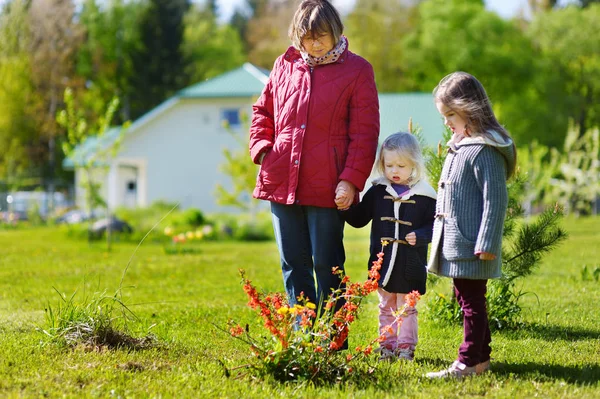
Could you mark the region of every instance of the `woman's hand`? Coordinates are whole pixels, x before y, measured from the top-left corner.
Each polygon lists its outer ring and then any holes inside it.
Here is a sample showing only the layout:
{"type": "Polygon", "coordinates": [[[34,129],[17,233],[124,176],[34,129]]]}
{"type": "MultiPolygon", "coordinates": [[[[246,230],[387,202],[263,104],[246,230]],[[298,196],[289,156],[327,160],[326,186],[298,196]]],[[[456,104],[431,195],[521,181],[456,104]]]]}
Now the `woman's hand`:
{"type": "Polygon", "coordinates": [[[343,180],[338,183],[335,192],[335,197],[334,201],[339,210],[344,210],[349,208],[352,204],[356,193],[356,189],[353,184],[347,181],[343,180]]]}
{"type": "Polygon", "coordinates": [[[415,232],[411,232],[405,236],[405,240],[412,246],[416,245],[416,242],[417,240],[415,232]]]}

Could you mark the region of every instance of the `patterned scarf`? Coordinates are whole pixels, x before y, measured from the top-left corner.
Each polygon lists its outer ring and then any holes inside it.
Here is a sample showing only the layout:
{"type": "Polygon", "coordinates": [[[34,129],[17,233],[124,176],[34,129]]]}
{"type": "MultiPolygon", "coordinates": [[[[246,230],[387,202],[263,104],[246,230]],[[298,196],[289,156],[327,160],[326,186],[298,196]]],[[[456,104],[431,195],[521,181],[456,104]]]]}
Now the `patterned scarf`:
{"type": "Polygon", "coordinates": [[[316,67],[314,66],[328,64],[336,62],[347,47],[347,40],[345,36],[342,36],[336,46],[322,57],[314,57],[307,53],[302,51],[300,51],[302,57],[305,63],[311,67],[316,67]]]}

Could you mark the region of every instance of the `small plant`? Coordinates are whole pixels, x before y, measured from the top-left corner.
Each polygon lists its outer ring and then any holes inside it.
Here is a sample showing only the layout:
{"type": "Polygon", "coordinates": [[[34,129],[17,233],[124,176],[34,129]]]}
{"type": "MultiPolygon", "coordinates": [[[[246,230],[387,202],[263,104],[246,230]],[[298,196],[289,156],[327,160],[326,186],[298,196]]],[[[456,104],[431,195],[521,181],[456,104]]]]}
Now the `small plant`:
{"type": "Polygon", "coordinates": [[[80,346],[90,349],[98,350],[102,348],[113,348],[142,349],[152,346],[156,340],[151,334],[141,338],[136,338],[129,334],[128,321],[139,321],[134,313],[115,295],[109,297],[105,292],[96,294],[91,297],[85,297],[82,302],[75,302],[76,292],[68,298],[55,289],[61,299],[56,306],[48,304],[45,310],[45,317],[48,327],[41,330],[51,342],[71,347],[80,346]]]}
{"type": "MultiPolygon", "coordinates": [[[[379,270],[384,256],[382,251],[370,270],[368,279],[362,283],[354,283],[338,268],[333,268],[332,272],[340,276],[344,289],[334,290],[322,307],[311,303],[302,294],[298,299],[298,304],[290,306],[282,293],[260,293],[246,277],[244,271],[240,270],[244,291],[248,294],[249,301],[248,305],[259,313],[269,334],[267,337],[255,338],[251,333],[248,325],[244,328],[230,320],[227,333],[249,345],[255,359],[253,364],[244,366],[260,376],[271,376],[279,381],[299,380],[312,382],[318,384],[344,382],[354,377],[359,378],[373,374],[374,368],[369,361],[369,357],[373,350],[373,345],[383,339],[383,335],[374,339],[363,346],[359,346],[348,352],[340,352],[346,348],[351,324],[357,319],[362,300],[370,293],[378,289],[379,270]]],[[[420,297],[416,291],[407,295],[406,306],[398,312],[396,323],[399,323],[406,307],[414,306],[420,297]]]]}

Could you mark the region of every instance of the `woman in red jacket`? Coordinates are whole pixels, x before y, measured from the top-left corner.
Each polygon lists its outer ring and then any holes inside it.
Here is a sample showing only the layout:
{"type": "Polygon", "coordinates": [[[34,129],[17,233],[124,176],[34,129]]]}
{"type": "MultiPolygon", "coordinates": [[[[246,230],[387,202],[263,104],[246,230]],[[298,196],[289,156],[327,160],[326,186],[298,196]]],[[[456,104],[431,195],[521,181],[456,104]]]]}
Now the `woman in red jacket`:
{"type": "Polygon", "coordinates": [[[347,38],[342,35],[343,25],[336,9],[327,0],[303,0],[296,11],[289,29],[289,36],[293,44],[275,62],[268,81],[260,97],[254,105],[249,146],[252,161],[261,166],[253,196],[270,202],[275,234],[280,253],[285,286],[290,302],[294,305],[301,292],[311,301],[317,303],[340,285],[340,279],[330,271],[335,265],[343,269],[345,258],[343,243],[344,223],[338,213],[334,200],[337,190],[340,194],[341,207],[349,207],[357,198],[371,172],[378,142],[379,128],[379,104],[372,66],[363,58],[349,51],[347,38]]]}

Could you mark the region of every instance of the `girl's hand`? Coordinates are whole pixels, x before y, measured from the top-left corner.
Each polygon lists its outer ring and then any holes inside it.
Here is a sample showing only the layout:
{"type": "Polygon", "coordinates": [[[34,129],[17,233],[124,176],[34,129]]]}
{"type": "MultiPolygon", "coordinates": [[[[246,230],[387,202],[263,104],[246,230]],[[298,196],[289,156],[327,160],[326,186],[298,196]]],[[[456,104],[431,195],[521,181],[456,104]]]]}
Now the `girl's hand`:
{"type": "Polygon", "coordinates": [[[356,190],[353,184],[347,181],[343,180],[338,183],[335,192],[335,202],[338,209],[343,210],[349,208],[352,204],[355,196],[356,190]]]}
{"type": "Polygon", "coordinates": [[[416,243],[417,240],[415,232],[411,232],[405,236],[405,239],[408,243],[409,244],[413,246],[417,244],[416,243]]]}
{"type": "Polygon", "coordinates": [[[482,252],[478,254],[480,260],[492,260],[496,259],[496,255],[490,253],[484,252],[482,252]]]}
{"type": "Polygon", "coordinates": [[[342,189],[340,189],[336,191],[336,195],[334,201],[339,210],[345,210],[348,208],[344,206],[345,202],[346,192],[342,189]]]}

